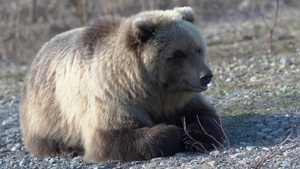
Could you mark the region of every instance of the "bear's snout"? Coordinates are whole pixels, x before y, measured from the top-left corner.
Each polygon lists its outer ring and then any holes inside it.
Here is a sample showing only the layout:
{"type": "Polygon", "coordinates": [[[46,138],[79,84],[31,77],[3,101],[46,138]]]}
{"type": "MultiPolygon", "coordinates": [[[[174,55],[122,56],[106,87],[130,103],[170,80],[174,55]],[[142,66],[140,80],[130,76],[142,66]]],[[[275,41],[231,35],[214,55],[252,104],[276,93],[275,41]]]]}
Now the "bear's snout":
{"type": "Polygon", "coordinates": [[[210,71],[208,72],[202,76],[200,78],[201,85],[206,85],[210,83],[213,76],[213,75],[210,71]]]}

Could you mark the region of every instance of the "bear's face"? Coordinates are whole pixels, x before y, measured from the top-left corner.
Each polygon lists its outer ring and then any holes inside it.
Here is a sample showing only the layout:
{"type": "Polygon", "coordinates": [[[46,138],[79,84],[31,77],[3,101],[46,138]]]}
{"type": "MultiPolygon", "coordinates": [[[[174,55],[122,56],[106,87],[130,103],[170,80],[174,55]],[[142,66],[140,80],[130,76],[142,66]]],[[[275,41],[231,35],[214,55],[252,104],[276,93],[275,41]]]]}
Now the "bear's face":
{"type": "Polygon", "coordinates": [[[181,17],[174,17],[168,18],[167,16],[158,18],[152,17],[147,17],[144,19],[139,18],[133,22],[133,32],[140,43],[139,48],[140,52],[139,56],[141,59],[150,78],[154,81],[158,82],[168,91],[187,91],[200,92],[207,89],[207,85],[213,76],[211,70],[206,66],[207,50],[206,43],[200,31],[192,22],[191,16],[194,16],[193,13],[188,13],[194,11],[186,11],[178,15],[181,17]]]}
{"type": "Polygon", "coordinates": [[[191,23],[183,21],[157,31],[158,32],[156,36],[153,40],[160,44],[159,51],[155,57],[160,58],[160,60],[164,62],[158,63],[160,72],[165,72],[160,76],[162,82],[167,90],[183,90],[199,92],[203,91],[207,89],[207,85],[210,81],[212,77],[212,73],[206,64],[207,53],[207,49],[205,41],[199,29],[191,23]]]}

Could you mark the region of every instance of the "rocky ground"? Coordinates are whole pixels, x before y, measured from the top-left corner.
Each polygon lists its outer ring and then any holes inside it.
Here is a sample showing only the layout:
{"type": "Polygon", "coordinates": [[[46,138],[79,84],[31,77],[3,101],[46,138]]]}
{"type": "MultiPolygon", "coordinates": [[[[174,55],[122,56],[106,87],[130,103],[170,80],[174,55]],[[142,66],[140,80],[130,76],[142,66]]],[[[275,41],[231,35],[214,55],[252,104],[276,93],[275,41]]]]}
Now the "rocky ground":
{"type": "Polygon", "coordinates": [[[128,163],[114,162],[108,162],[96,164],[84,162],[81,155],[75,156],[71,154],[45,158],[37,157],[31,157],[24,146],[19,126],[19,117],[20,91],[25,73],[28,67],[15,65],[11,63],[0,62],[0,66],[6,68],[0,74],[0,168],[133,168],[254,168],[300,168],[300,108],[299,104],[300,98],[300,30],[298,17],[281,19],[274,36],[274,54],[268,53],[268,31],[262,22],[247,22],[235,23],[236,27],[229,23],[209,25],[203,29],[209,45],[210,64],[215,76],[208,91],[204,93],[221,115],[225,131],[228,137],[224,144],[217,150],[205,153],[182,152],[170,157],[155,158],[148,161],[136,161],[128,163]]]}

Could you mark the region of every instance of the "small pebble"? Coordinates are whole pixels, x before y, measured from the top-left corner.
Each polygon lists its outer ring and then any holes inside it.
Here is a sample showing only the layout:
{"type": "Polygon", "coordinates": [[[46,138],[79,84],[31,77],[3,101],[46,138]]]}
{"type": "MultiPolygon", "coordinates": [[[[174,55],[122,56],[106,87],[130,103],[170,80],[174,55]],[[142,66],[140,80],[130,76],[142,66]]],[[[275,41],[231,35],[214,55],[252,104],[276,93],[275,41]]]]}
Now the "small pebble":
{"type": "Polygon", "coordinates": [[[54,164],[58,162],[57,161],[55,158],[51,158],[49,161],[50,164],[54,164]]]}
{"type": "Polygon", "coordinates": [[[189,156],[185,153],[177,153],[173,156],[178,157],[186,157],[189,156]]]}
{"type": "Polygon", "coordinates": [[[273,166],[273,168],[279,168],[280,166],[280,164],[279,163],[275,163],[273,166]]]}
{"type": "Polygon", "coordinates": [[[215,156],[219,155],[220,152],[216,150],[215,151],[211,151],[210,154],[210,155],[215,156]]]}
{"type": "Polygon", "coordinates": [[[250,82],[254,82],[258,80],[258,77],[254,76],[250,78],[250,82]]]}
{"type": "Polygon", "coordinates": [[[140,161],[134,161],[130,163],[134,165],[142,164],[144,162],[140,161]]]}
{"type": "Polygon", "coordinates": [[[272,121],[274,122],[270,122],[269,125],[273,127],[275,127],[279,125],[279,122],[277,121],[272,121]]]}
{"type": "Polygon", "coordinates": [[[256,147],[253,146],[246,146],[246,150],[251,151],[256,147]]]}
{"type": "Polygon", "coordinates": [[[238,153],[234,154],[234,157],[237,158],[241,158],[246,157],[247,153],[248,152],[240,152],[242,153],[238,153]]]}
{"type": "Polygon", "coordinates": [[[26,158],[24,158],[20,161],[19,166],[27,165],[30,164],[31,161],[26,158]]]}
{"type": "Polygon", "coordinates": [[[162,157],[159,157],[151,159],[151,162],[160,161],[162,160],[162,157]]]}
{"type": "Polygon", "coordinates": [[[16,148],[15,146],[11,148],[11,151],[16,151],[17,150],[17,146],[16,148]]]}
{"type": "Polygon", "coordinates": [[[285,57],[282,57],[279,62],[283,65],[285,65],[291,61],[287,58],[285,57]]]}
{"type": "Polygon", "coordinates": [[[9,151],[10,150],[16,145],[14,144],[7,144],[6,147],[9,151]]]}
{"type": "Polygon", "coordinates": [[[282,132],[283,134],[284,130],[285,129],[281,128],[269,134],[276,137],[279,137],[281,134],[282,132]]]}
{"type": "Polygon", "coordinates": [[[171,165],[175,162],[171,160],[165,160],[159,163],[161,164],[158,165],[163,166],[173,166],[171,165]]]}
{"type": "Polygon", "coordinates": [[[266,134],[262,132],[257,132],[256,135],[257,133],[257,138],[260,139],[264,139],[265,138],[267,134],[266,134]]]}
{"type": "Polygon", "coordinates": [[[287,151],[285,151],[284,153],[283,151],[283,155],[286,157],[290,157],[291,156],[291,152],[287,151]]]}
{"type": "Polygon", "coordinates": [[[216,161],[211,161],[207,162],[207,164],[211,166],[215,166],[216,161]]]}
{"type": "Polygon", "coordinates": [[[273,137],[269,135],[268,134],[265,138],[268,140],[273,140],[275,138],[273,137]]]}
{"type": "Polygon", "coordinates": [[[291,163],[287,161],[282,161],[281,165],[280,166],[284,168],[290,168],[291,167],[291,163]]]}
{"type": "Polygon", "coordinates": [[[267,147],[262,147],[262,150],[269,151],[269,148],[267,147]]]}
{"type": "Polygon", "coordinates": [[[269,133],[273,131],[273,130],[269,128],[265,128],[260,131],[264,133],[269,133]]]}

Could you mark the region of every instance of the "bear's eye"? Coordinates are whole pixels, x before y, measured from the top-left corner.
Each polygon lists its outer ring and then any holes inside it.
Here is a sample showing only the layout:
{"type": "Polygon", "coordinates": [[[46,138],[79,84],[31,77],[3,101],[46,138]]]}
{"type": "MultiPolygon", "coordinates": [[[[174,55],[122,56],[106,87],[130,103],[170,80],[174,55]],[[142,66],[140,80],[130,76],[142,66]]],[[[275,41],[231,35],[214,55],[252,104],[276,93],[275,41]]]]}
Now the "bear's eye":
{"type": "Polygon", "coordinates": [[[173,58],[178,58],[178,59],[186,57],[185,56],[185,54],[181,51],[180,50],[176,51],[173,55],[173,58]]]}
{"type": "Polygon", "coordinates": [[[195,51],[199,54],[202,52],[201,48],[199,48],[195,51]]]}

